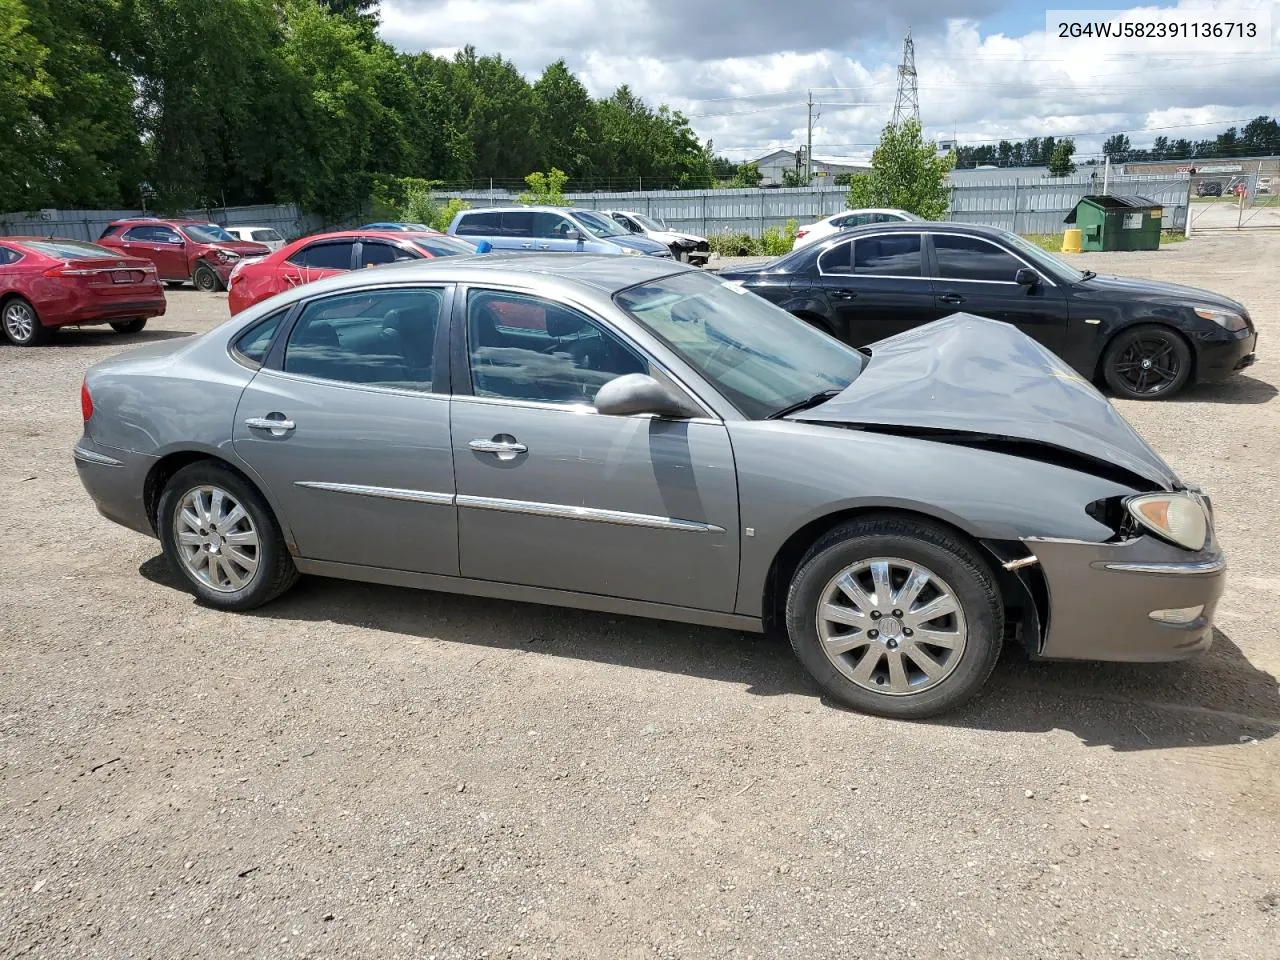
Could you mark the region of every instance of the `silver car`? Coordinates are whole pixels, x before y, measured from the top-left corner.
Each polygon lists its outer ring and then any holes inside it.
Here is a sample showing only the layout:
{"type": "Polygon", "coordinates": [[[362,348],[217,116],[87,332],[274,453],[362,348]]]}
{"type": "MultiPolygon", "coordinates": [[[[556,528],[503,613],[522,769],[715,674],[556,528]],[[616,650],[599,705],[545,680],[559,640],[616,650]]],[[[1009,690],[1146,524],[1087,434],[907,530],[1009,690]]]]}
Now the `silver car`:
{"type": "Polygon", "coordinates": [[[1155,661],[1188,657],[1208,646],[1225,570],[1206,496],[1185,484],[1091,385],[1013,326],[960,313],[860,350],[839,343],[758,296],[695,268],[651,258],[497,254],[394,265],[332,277],[268,299],[202,336],[143,347],[89,369],[82,394],[86,428],[73,453],[84,485],[105,517],[160,540],[166,557],[202,602],[241,611],[269,602],[305,573],[788,635],[797,655],[829,696],[858,710],[917,718],[956,707],[983,687],[1007,639],[1037,658],[1155,661]]]}

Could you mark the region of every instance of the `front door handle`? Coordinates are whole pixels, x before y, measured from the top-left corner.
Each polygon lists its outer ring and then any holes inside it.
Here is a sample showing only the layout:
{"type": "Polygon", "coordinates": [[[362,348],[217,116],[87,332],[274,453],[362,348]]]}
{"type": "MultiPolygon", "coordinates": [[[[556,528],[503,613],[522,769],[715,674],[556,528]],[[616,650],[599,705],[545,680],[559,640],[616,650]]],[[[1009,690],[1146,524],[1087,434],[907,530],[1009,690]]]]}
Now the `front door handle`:
{"type": "Polygon", "coordinates": [[[833,298],[841,300],[853,300],[858,296],[857,292],[849,289],[842,288],[831,291],[833,298]]]}
{"type": "Polygon", "coordinates": [[[963,302],[965,298],[961,295],[952,293],[942,295],[938,298],[941,302],[949,304],[958,304],[963,302]]]}
{"type": "Polygon", "coordinates": [[[527,452],[527,446],[514,440],[514,438],[507,439],[501,436],[491,439],[478,438],[470,441],[469,447],[476,452],[495,454],[499,460],[510,460],[519,455],[527,452]]]}
{"type": "Polygon", "coordinates": [[[245,424],[251,428],[269,430],[273,436],[281,437],[296,428],[296,423],[278,414],[270,417],[255,417],[245,419],[245,424]]]}
{"type": "Polygon", "coordinates": [[[528,243],[522,243],[521,246],[524,249],[533,249],[533,242],[528,243]]]}

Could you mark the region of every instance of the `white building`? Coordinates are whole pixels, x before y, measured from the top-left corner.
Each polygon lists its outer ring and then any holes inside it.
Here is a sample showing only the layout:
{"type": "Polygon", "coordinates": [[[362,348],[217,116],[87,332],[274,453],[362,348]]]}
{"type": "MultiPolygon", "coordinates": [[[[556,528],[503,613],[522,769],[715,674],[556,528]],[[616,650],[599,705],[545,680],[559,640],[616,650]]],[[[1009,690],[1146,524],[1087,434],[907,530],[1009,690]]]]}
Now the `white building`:
{"type": "MultiPolygon", "coordinates": [[[[803,160],[795,151],[780,149],[749,162],[755,163],[762,175],[762,186],[777,186],[782,184],[784,171],[796,173],[802,172],[803,160]]],[[[813,171],[816,181],[828,180],[842,173],[854,174],[869,172],[869,160],[860,158],[813,155],[813,171]]]]}

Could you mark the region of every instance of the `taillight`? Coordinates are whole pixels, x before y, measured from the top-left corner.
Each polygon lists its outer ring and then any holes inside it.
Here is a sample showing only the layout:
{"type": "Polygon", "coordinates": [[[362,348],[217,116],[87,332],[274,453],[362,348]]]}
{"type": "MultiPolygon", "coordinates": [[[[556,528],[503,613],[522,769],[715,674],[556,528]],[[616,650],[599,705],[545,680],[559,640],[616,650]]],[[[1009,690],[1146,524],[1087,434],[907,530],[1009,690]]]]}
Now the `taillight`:
{"type": "Polygon", "coordinates": [[[803,238],[809,232],[807,228],[802,228],[798,230],[797,229],[796,238],[803,238]]]}
{"type": "Polygon", "coordinates": [[[94,411],[92,398],[87,386],[87,380],[82,382],[81,393],[80,391],[82,414],[83,419],[86,423],[92,416],[94,411]]]}

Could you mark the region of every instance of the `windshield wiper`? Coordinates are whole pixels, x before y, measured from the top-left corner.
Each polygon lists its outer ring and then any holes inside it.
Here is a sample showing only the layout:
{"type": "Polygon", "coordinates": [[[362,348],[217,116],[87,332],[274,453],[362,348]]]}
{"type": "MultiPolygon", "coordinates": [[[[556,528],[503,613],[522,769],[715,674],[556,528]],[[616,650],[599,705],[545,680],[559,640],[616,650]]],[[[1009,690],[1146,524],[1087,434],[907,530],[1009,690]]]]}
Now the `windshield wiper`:
{"type": "Polygon", "coordinates": [[[835,388],[822,391],[769,415],[766,419],[780,419],[792,413],[815,407],[833,398],[843,392],[843,388],[835,388]]]}

